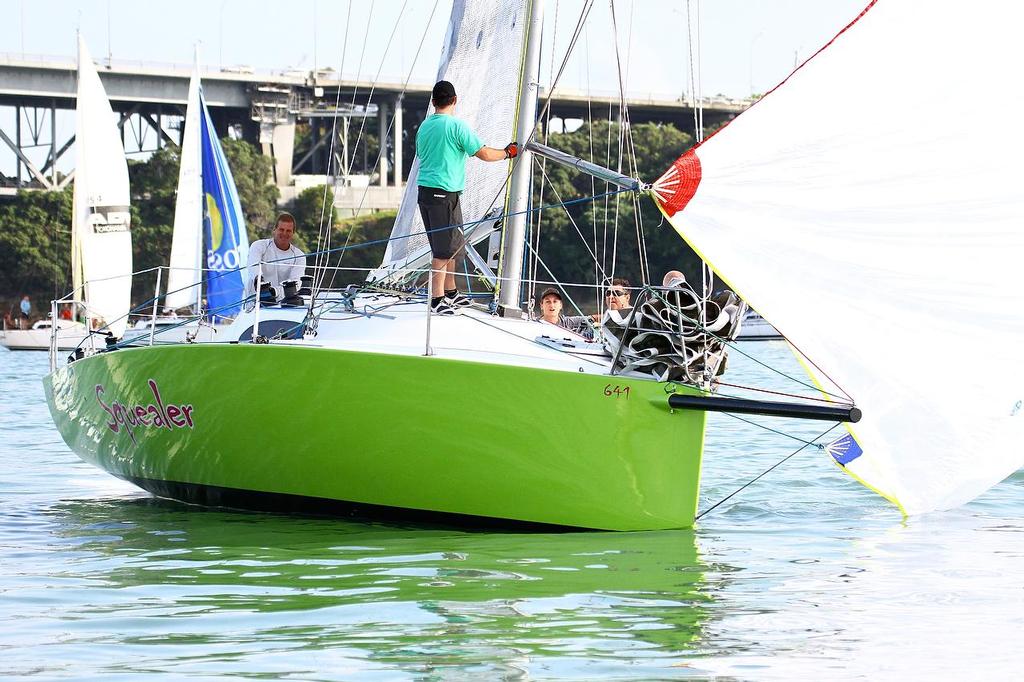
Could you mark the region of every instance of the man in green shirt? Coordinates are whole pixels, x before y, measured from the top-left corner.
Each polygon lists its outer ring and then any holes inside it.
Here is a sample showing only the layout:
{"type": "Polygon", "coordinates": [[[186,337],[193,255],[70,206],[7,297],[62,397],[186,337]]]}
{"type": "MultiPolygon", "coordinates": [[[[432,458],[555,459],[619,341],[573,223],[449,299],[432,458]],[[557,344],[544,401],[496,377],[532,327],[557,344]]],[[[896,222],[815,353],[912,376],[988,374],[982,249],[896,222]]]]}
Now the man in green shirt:
{"type": "Polygon", "coordinates": [[[465,247],[462,229],[463,219],[458,198],[465,186],[465,161],[470,155],[487,162],[504,161],[515,157],[519,151],[515,142],[502,149],[487,147],[467,124],[453,115],[457,99],[454,87],[449,81],[439,81],[433,88],[432,97],[435,113],[427,118],[419,128],[416,138],[416,153],[420,161],[418,180],[418,203],[432,252],[431,293],[431,308],[434,313],[446,315],[454,314],[456,308],[470,305],[470,299],[458,292],[454,276],[456,260],[465,247]]]}

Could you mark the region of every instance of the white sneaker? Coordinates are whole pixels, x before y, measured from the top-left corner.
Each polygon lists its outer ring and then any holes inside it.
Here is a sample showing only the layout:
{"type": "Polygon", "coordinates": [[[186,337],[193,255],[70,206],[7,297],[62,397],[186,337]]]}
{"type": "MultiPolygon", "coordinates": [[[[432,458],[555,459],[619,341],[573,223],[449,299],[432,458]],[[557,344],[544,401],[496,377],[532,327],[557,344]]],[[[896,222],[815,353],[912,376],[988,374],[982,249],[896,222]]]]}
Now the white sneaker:
{"type": "Polygon", "coordinates": [[[444,301],[453,308],[459,308],[471,306],[473,304],[472,299],[458,291],[454,297],[449,297],[445,295],[444,301]]]}
{"type": "Polygon", "coordinates": [[[456,311],[454,307],[449,303],[447,299],[443,298],[438,302],[429,306],[432,314],[436,315],[449,316],[454,315],[456,311]]]}

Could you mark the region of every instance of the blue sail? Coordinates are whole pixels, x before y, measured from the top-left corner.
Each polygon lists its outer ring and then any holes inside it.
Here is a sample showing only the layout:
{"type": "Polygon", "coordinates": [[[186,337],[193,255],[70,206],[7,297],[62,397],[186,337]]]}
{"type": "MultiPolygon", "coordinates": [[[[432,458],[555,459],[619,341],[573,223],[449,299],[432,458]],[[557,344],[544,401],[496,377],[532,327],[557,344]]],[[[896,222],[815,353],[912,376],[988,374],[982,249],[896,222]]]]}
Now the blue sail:
{"type": "Polygon", "coordinates": [[[245,270],[249,247],[244,218],[232,175],[207,109],[202,93],[200,93],[201,115],[201,144],[204,227],[204,242],[206,247],[207,287],[207,308],[215,317],[232,317],[240,311],[245,291],[245,270]]]}

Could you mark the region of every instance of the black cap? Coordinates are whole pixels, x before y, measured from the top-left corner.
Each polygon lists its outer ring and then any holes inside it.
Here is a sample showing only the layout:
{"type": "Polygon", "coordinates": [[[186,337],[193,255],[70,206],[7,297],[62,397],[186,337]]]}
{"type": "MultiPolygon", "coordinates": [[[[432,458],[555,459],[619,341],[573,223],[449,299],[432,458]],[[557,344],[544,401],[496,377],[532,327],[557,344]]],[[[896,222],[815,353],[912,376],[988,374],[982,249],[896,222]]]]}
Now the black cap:
{"type": "Polygon", "coordinates": [[[550,295],[554,295],[558,297],[561,302],[562,296],[560,292],[557,288],[553,287],[548,287],[539,295],[538,301],[543,301],[546,296],[550,295]]]}
{"type": "Polygon", "coordinates": [[[456,92],[454,86],[449,81],[442,80],[435,84],[432,91],[432,99],[442,100],[451,98],[456,96],[456,92]]]}

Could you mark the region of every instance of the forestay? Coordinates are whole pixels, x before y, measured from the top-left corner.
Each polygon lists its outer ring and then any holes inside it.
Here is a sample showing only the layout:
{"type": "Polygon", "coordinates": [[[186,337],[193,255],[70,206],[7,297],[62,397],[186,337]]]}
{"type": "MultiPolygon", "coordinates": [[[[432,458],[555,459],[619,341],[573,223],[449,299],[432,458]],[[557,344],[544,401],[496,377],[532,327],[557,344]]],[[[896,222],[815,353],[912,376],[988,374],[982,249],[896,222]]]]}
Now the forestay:
{"type": "MultiPolygon", "coordinates": [[[[528,0],[496,3],[492,0],[454,0],[436,79],[452,81],[458,95],[455,113],[476,131],[486,145],[500,147],[510,142],[514,134],[528,0]]],[[[393,278],[401,279],[406,269],[422,267],[429,261],[429,247],[417,204],[417,182],[419,163],[417,158],[412,164],[403,198],[380,270],[370,274],[369,279],[393,278]]],[[[468,159],[466,173],[466,187],[460,200],[464,220],[468,223],[500,215],[504,208],[508,165],[468,159]]],[[[493,219],[466,227],[467,241],[474,243],[486,237],[493,228],[493,219]]],[[[428,106],[427,116],[433,114],[433,106],[428,106]]]]}
{"type": "Polygon", "coordinates": [[[122,336],[127,326],[131,302],[132,249],[130,227],[130,197],[127,165],[115,118],[103,87],[83,39],[78,37],[78,82],[76,108],[76,161],[72,234],[73,272],[76,289],[84,284],[84,297],[90,319],[101,319],[116,337],[122,336]]]}
{"type": "Polygon", "coordinates": [[[1017,66],[1024,62],[1017,5],[990,0],[979,3],[878,0],[782,84],[695,151],[681,157],[655,185],[664,211],[676,228],[732,287],[819,367],[813,375],[831,393],[842,387],[863,411],[863,420],[828,450],[848,472],[910,513],[953,507],[970,500],[1024,465],[1024,355],[1024,282],[1019,259],[1024,250],[1024,201],[1019,166],[1024,154],[1024,131],[1017,120],[1024,105],[1024,92],[1012,86],[1017,66]],[[965,107],[950,105],[962,93],[999,93],[997,106],[985,108],[983,118],[967,118],[965,107]]]}

